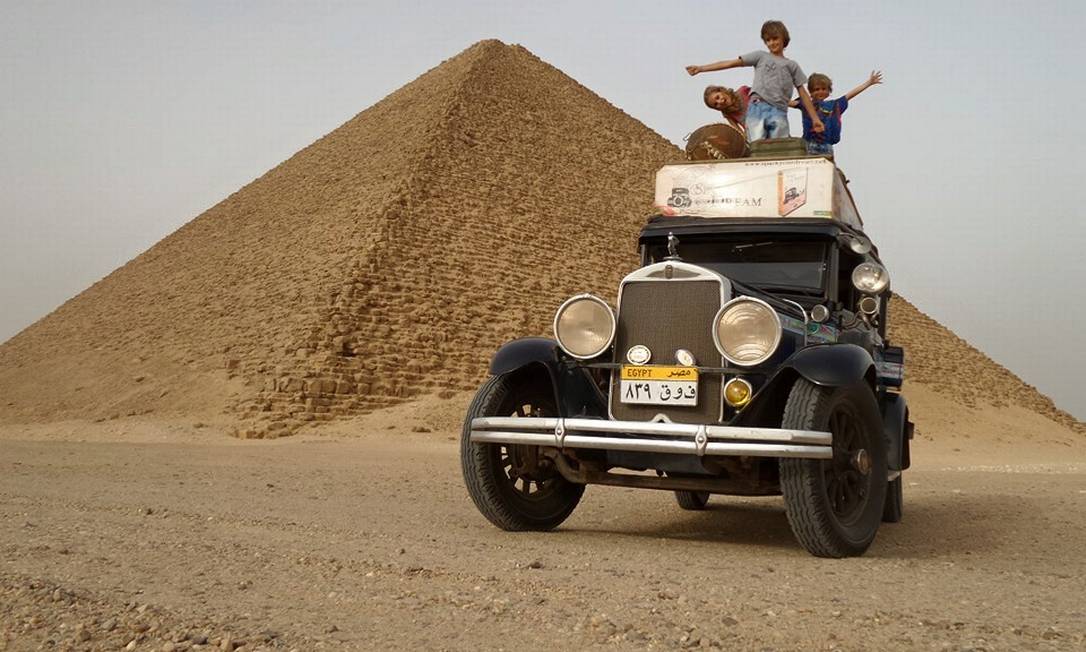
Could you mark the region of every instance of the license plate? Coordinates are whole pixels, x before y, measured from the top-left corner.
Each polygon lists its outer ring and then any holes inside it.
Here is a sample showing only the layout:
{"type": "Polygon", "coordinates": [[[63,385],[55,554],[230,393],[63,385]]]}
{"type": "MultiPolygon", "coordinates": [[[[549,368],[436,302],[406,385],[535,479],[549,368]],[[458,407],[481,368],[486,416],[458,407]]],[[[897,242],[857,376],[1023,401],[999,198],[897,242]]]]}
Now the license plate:
{"type": "Polygon", "coordinates": [[[620,381],[620,402],[631,404],[672,405],[697,406],[698,372],[696,368],[677,366],[650,366],[624,365],[621,370],[620,381]]]}

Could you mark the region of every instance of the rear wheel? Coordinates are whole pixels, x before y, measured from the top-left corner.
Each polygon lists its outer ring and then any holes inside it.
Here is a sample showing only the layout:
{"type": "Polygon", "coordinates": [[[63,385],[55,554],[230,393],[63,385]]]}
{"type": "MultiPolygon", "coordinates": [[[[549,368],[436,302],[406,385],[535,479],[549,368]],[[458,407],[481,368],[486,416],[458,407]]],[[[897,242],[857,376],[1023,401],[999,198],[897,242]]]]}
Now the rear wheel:
{"type": "Polygon", "coordinates": [[[820,387],[800,377],[791,390],[782,421],[782,428],[832,432],[833,458],[828,460],[784,459],[780,460],[781,484],[788,518],[796,539],[812,554],[823,557],[840,557],[860,555],[869,547],[875,536],[883,513],[885,494],[887,489],[885,444],[877,404],[870,389],[864,385],[836,388],[820,387]]]}
{"type": "Polygon", "coordinates": [[[709,502],[710,492],[688,491],[679,490],[674,492],[678,504],[683,510],[697,511],[704,510],[709,502]]]}
{"type": "Polygon", "coordinates": [[[512,531],[553,529],[566,519],[577,505],[584,491],[584,485],[569,482],[561,476],[551,459],[542,454],[542,447],[510,444],[472,443],[470,439],[472,418],[494,416],[535,417],[556,416],[557,412],[550,385],[524,375],[513,376],[503,375],[489,378],[479,390],[468,411],[463,428],[460,453],[463,476],[469,493],[480,512],[497,527],[512,531]]]}

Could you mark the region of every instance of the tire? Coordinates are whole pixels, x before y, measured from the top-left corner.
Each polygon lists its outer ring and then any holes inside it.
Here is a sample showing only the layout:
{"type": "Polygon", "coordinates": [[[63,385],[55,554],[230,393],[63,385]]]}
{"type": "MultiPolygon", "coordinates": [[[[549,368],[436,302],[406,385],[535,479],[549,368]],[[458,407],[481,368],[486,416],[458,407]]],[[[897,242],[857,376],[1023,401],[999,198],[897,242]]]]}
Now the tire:
{"type": "Polygon", "coordinates": [[[533,446],[469,442],[472,418],[491,416],[556,416],[557,412],[550,386],[522,374],[490,377],[479,389],[467,413],[462,433],[460,453],[463,476],[469,493],[479,511],[494,525],[507,531],[544,531],[554,529],[571,514],[583,495],[584,485],[570,482],[561,476],[551,461],[539,454],[541,447],[533,446]]]}
{"type": "Polygon", "coordinates": [[[689,491],[684,491],[680,490],[674,492],[678,504],[682,509],[692,511],[700,511],[706,509],[710,496],[709,492],[689,491]]]}
{"type": "Polygon", "coordinates": [[[888,482],[886,495],[882,517],[882,522],[893,523],[901,522],[903,515],[903,487],[902,480],[903,476],[899,475],[896,479],[888,482]]]}
{"type": "Polygon", "coordinates": [[[788,519],[795,537],[814,556],[838,558],[863,554],[873,541],[881,520],[888,482],[885,444],[880,416],[874,395],[866,385],[836,388],[820,387],[800,377],[791,390],[782,419],[782,428],[833,432],[834,457],[830,460],[817,460],[784,458],[780,460],[781,485],[788,519]],[[866,451],[870,469],[865,473],[852,461],[859,450],[866,451]]]}

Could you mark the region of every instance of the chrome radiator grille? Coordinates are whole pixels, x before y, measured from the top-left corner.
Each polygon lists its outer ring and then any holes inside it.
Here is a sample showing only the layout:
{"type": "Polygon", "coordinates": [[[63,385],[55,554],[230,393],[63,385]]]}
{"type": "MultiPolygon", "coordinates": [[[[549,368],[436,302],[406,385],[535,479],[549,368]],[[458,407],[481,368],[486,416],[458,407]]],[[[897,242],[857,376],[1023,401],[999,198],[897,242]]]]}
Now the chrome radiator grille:
{"type": "MultiPolygon", "coordinates": [[[[623,285],[619,299],[619,310],[615,345],[616,363],[628,364],[625,357],[630,347],[639,344],[646,346],[653,352],[650,364],[677,365],[673,352],[682,347],[693,353],[699,366],[723,366],[724,362],[713,342],[711,326],[713,318],[721,306],[721,283],[711,280],[653,280],[629,282],[623,285]]],[[[722,415],[722,378],[718,375],[701,374],[698,389],[699,394],[698,405],[689,407],[624,404],[620,402],[619,373],[612,374],[610,406],[612,417],[621,420],[651,421],[657,414],[664,414],[675,423],[717,423],[722,415]]]]}

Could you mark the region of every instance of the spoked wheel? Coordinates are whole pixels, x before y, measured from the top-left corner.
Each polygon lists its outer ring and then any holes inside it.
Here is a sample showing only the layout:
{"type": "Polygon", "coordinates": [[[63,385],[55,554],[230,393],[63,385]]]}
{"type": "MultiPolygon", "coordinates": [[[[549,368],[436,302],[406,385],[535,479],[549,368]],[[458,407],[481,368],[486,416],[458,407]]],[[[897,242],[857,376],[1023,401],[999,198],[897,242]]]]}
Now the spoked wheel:
{"type": "Polygon", "coordinates": [[[489,379],[479,390],[467,413],[461,439],[461,457],[462,471],[469,493],[480,512],[495,525],[506,530],[550,530],[563,522],[577,505],[584,491],[584,485],[569,482],[561,476],[551,459],[543,455],[541,447],[535,446],[470,442],[471,420],[476,417],[499,416],[534,417],[555,416],[557,412],[549,385],[524,377],[497,376],[489,379]]]}
{"type": "Polygon", "coordinates": [[[696,511],[704,510],[708,503],[710,495],[709,492],[689,491],[680,490],[674,492],[678,504],[683,510],[696,511]]]}
{"type": "Polygon", "coordinates": [[[833,434],[833,459],[822,465],[826,494],[835,517],[842,523],[852,523],[861,517],[869,489],[868,480],[871,470],[870,447],[864,425],[854,406],[842,405],[830,414],[828,430],[833,434]]]}
{"type": "Polygon", "coordinates": [[[553,487],[555,477],[550,459],[539,456],[539,447],[534,447],[500,444],[493,447],[499,454],[501,467],[504,471],[507,479],[519,493],[521,498],[528,500],[536,500],[546,495],[547,490],[553,487]]]}
{"type": "Polygon", "coordinates": [[[873,393],[865,386],[834,388],[821,387],[800,378],[792,388],[784,413],[782,428],[827,431],[833,434],[832,458],[826,460],[782,459],[780,463],[782,491],[790,524],[797,539],[813,555],[825,557],[843,557],[863,554],[873,541],[883,514],[885,493],[887,489],[885,444],[877,405],[873,393]]]}

